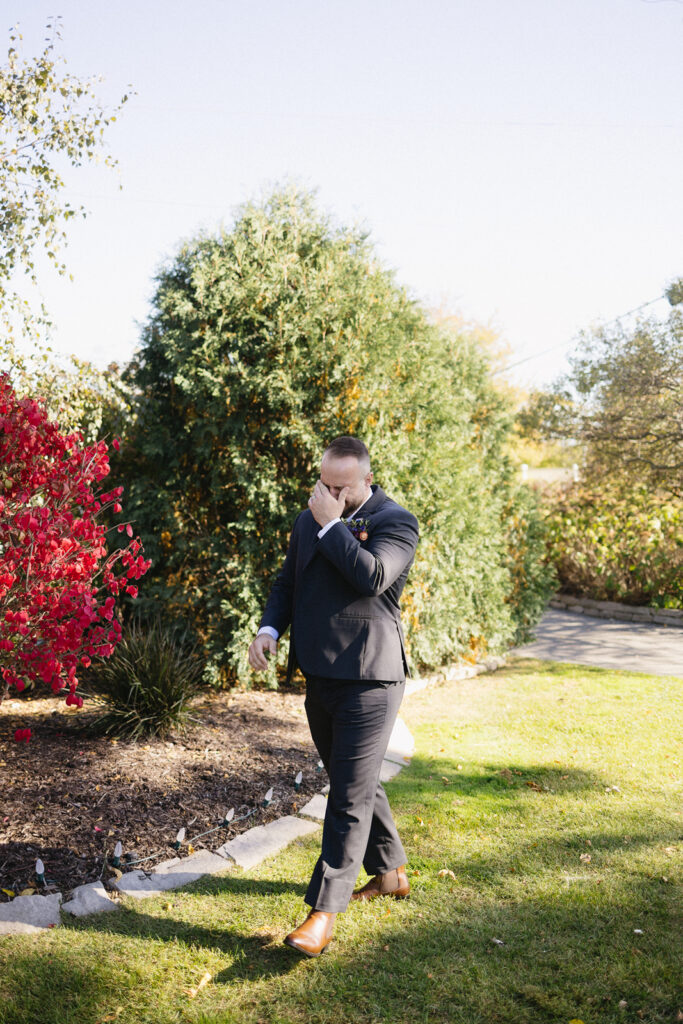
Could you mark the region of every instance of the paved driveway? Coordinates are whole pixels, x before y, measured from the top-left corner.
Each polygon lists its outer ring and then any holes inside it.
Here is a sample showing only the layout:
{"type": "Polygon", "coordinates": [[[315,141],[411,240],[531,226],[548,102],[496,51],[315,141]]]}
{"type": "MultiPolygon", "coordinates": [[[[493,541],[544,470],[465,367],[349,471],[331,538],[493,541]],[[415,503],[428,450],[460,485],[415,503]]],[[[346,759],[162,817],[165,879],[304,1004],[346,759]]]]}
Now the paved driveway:
{"type": "Polygon", "coordinates": [[[644,624],[602,619],[557,609],[548,609],[533,631],[536,638],[534,642],[512,649],[509,653],[549,660],[573,662],[601,667],[683,677],[683,628],[644,624]]]}

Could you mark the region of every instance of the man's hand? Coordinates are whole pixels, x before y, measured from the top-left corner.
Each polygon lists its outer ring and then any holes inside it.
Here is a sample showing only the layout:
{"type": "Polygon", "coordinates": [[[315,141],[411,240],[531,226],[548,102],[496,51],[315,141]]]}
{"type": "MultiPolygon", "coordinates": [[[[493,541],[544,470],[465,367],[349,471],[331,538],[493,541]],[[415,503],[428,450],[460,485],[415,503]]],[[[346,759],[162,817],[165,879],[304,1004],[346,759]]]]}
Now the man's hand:
{"type": "Polygon", "coordinates": [[[314,518],[321,528],[333,520],[343,516],[346,498],[350,487],[344,487],[341,491],[338,498],[334,498],[325,484],[318,480],[308,503],[314,518]]]}
{"type": "Polygon", "coordinates": [[[274,656],[277,651],[277,642],[268,633],[262,633],[253,640],[249,648],[248,659],[251,666],[255,671],[265,671],[268,667],[267,653],[274,656]]]}

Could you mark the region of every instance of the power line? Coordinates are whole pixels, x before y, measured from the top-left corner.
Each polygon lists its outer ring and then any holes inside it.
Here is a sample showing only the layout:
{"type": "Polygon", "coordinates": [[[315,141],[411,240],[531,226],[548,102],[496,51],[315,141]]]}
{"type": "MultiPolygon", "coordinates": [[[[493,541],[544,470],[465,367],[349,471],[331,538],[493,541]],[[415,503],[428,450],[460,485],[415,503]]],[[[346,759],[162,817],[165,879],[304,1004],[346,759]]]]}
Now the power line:
{"type": "MultiPolygon", "coordinates": [[[[570,344],[578,340],[576,334],[568,340],[541,351],[533,354],[497,370],[493,371],[492,376],[502,373],[519,366],[529,361],[562,348],[566,348],[570,344]]],[[[635,308],[628,311],[601,325],[604,327],[608,327],[619,322],[623,318],[630,316],[660,301],[667,296],[661,295],[656,298],[648,301],[635,308]]]]}

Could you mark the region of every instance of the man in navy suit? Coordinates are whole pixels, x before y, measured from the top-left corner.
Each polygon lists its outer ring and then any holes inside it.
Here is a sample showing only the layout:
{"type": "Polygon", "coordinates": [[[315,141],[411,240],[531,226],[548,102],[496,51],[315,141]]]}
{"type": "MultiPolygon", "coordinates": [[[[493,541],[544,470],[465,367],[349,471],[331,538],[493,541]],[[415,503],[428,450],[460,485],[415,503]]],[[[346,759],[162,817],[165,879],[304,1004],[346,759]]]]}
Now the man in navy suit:
{"type": "Polygon", "coordinates": [[[295,520],[284,564],[272,587],[257,636],[249,647],[249,662],[256,671],[264,670],[281,634],[290,626],[289,678],[298,664],[306,679],[306,709],[312,737],[331,779],[320,854],[304,899],[312,909],[305,921],[285,938],[287,944],[309,956],[318,956],[330,943],[336,913],[344,911],[350,899],[369,899],[386,894],[401,899],[409,894],[405,856],[379,776],[383,758],[403,694],[408,667],[400,618],[400,599],[418,542],[418,520],[374,485],[368,451],[363,442],[350,436],[333,439],[323,454],[320,475],[305,510],[295,520]],[[361,865],[374,877],[359,892],[352,892],[361,865]]]}

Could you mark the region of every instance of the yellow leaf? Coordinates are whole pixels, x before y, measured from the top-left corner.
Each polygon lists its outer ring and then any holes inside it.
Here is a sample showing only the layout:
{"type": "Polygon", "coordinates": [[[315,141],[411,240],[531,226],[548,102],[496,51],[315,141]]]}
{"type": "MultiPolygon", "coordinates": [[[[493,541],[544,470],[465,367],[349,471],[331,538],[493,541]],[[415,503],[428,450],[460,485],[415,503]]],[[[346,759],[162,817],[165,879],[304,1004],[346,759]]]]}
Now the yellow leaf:
{"type": "Polygon", "coordinates": [[[15,897],[15,892],[12,890],[4,888],[3,887],[0,891],[11,897],[15,897]]]}
{"type": "Polygon", "coordinates": [[[122,872],[119,868],[112,867],[111,869],[113,873],[110,877],[115,879],[118,880],[122,877],[122,872]]]}
{"type": "Polygon", "coordinates": [[[35,887],[29,887],[24,889],[18,894],[22,896],[30,895],[34,894],[36,891],[35,887]]]}
{"type": "Polygon", "coordinates": [[[190,855],[194,853],[195,851],[195,849],[193,845],[192,844],[188,844],[188,854],[190,855]]]}
{"type": "Polygon", "coordinates": [[[208,984],[212,980],[212,976],[207,970],[200,980],[196,988],[183,989],[183,991],[190,999],[194,999],[200,990],[208,984]]]}

